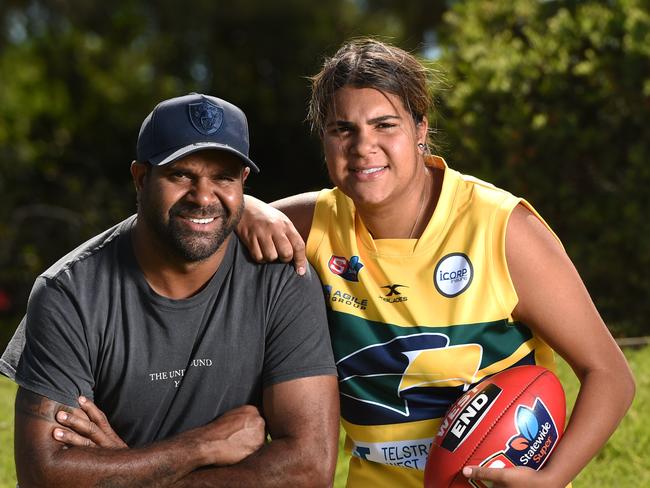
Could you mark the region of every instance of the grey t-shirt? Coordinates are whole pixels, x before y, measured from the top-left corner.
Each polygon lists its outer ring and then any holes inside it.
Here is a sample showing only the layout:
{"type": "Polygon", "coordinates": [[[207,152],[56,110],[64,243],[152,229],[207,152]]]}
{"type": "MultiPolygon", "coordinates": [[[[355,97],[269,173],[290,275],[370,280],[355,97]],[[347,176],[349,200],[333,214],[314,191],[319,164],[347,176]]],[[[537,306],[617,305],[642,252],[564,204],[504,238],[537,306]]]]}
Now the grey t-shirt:
{"type": "Polygon", "coordinates": [[[230,239],[224,259],[216,273],[199,293],[187,299],[173,300],[158,295],[147,284],[134,256],[130,236],[135,217],[131,217],[81,246],[63,258],[37,279],[30,295],[23,333],[17,332],[3,355],[8,372],[19,357],[14,379],[20,386],[59,402],[76,407],[79,394],[92,398],[105,413],[116,432],[131,446],[142,445],[207,423],[229,410],[244,404],[261,405],[262,389],[269,385],[306,376],[336,374],[332,355],[320,282],[311,269],[304,277],[297,276],[291,266],[283,264],[255,264],[235,236],[230,239]]]}

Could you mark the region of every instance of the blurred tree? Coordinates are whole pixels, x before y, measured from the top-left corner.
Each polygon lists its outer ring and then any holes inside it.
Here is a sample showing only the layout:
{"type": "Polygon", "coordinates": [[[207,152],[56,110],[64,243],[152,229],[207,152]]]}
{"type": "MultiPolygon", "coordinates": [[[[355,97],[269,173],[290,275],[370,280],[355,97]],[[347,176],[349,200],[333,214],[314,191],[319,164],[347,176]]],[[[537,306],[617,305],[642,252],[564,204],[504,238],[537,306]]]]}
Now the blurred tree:
{"type": "Polygon", "coordinates": [[[448,5],[455,0],[411,0],[407,1],[399,0],[357,0],[356,3],[359,7],[364,17],[364,22],[367,30],[390,38],[392,42],[412,52],[416,52],[425,57],[436,51],[437,45],[437,29],[443,20],[443,15],[448,9],[448,5]]]}
{"type": "Polygon", "coordinates": [[[458,2],[446,16],[441,38],[444,51],[442,62],[449,74],[451,90],[444,95],[444,127],[452,165],[526,197],[538,208],[561,238],[588,286],[601,313],[615,333],[648,334],[647,318],[650,314],[650,280],[646,279],[650,266],[650,164],[650,4],[643,0],[598,1],[594,0],[537,1],[519,0],[508,2],[487,0],[480,2],[458,2]]]}
{"type": "Polygon", "coordinates": [[[649,289],[642,271],[648,268],[648,197],[638,190],[648,183],[647,154],[648,68],[648,6],[642,0],[513,2],[441,0],[323,0],[319,2],[246,0],[228,3],[211,0],[87,2],[83,0],[6,0],[0,4],[0,193],[0,346],[15,327],[34,277],[76,244],[134,211],[134,196],[128,171],[141,121],[159,100],[193,91],[210,93],[233,101],[244,109],[249,118],[252,158],[261,165],[262,175],[249,179],[250,192],[267,200],[328,185],[317,137],[310,137],[303,121],[309,91],[306,76],[318,71],[323,56],[332,54],[345,38],[373,33],[426,57],[437,57],[442,46],[453,89],[441,95],[450,163],[528,197],[558,230],[610,324],[638,323],[648,309],[639,298],[649,289]],[[446,29],[437,31],[442,18],[446,29]]]}
{"type": "Polygon", "coordinates": [[[81,0],[8,0],[0,4],[0,191],[4,198],[0,211],[0,308],[0,346],[4,342],[22,313],[33,278],[75,245],[133,212],[136,205],[128,168],[135,154],[135,144],[141,120],[160,100],[194,91],[214,94],[238,104],[248,114],[251,136],[251,156],[262,167],[262,174],[249,180],[250,191],[264,199],[273,199],[290,193],[326,186],[327,180],[317,138],[310,138],[304,121],[308,87],[307,76],[318,70],[322,55],[332,53],[346,37],[365,33],[361,4],[352,0],[324,0],[315,3],[298,0],[218,2],[213,0],[173,1],[122,0],[115,2],[88,2],[81,0]]]}

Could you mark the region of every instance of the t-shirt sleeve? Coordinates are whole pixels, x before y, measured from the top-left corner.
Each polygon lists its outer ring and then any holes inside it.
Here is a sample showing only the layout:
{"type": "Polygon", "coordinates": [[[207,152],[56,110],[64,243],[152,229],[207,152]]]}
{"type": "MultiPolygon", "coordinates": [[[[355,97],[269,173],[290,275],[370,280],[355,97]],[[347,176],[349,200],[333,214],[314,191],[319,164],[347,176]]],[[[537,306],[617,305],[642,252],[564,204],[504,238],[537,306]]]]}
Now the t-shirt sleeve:
{"type": "Polygon", "coordinates": [[[81,318],[72,296],[53,278],[38,277],[29,298],[25,320],[25,342],[23,351],[17,366],[15,380],[22,387],[61,403],[72,406],[78,406],[77,399],[80,394],[93,398],[93,378],[87,344],[81,318]]]}
{"type": "Polygon", "coordinates": [[[15,381],[16,368],[23,350],[25,341],[25,317],[23,317],[1,357],[0,360],[0,373],[15,381]]]}
{"type": "Polygon", "coordinates": [[[309,266],[306,273],[302,278],[294,272],[292,267],[287,265],[283,273],[281,284],[276,288],[269,311],[269,317],[266,336],[266,347],[264,364],[263,383],[264,387],[282,382],[304,377],[322,375],[336,375],[336,373],[327,322],[324,299],[320,282],[313,269],[309,266]]]}

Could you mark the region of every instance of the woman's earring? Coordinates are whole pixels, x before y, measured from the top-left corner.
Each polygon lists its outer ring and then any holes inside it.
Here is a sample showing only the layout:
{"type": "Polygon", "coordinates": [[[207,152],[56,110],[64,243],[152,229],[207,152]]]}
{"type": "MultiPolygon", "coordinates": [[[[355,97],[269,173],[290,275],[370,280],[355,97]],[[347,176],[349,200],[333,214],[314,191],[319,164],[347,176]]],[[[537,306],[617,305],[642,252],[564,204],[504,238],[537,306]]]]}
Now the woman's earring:
{"type": "Polygon", "coordinates": [[[429,154],[429,150],[428,146],[424,143],[418,143],[417,146],[423,154],[429,154]]]}

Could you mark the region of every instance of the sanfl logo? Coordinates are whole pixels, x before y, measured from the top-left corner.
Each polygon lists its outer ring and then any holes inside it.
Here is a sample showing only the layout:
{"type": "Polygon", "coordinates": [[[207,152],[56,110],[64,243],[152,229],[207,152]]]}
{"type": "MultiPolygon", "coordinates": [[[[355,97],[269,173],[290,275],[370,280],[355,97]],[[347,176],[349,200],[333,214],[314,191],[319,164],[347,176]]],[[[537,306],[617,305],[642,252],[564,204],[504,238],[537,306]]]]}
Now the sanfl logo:
{"type": "Polygon", "coordinates": [[[358,275],[364,266],[360,261],[359,256],[352,256],[349,261],[344,257],[332,255],[328,263],[328,267],[332,273],[342,277],[343,279],[354,282],[359,282],[358,275]]]}

